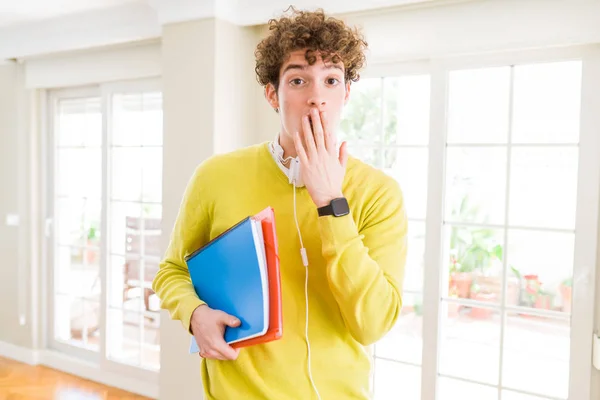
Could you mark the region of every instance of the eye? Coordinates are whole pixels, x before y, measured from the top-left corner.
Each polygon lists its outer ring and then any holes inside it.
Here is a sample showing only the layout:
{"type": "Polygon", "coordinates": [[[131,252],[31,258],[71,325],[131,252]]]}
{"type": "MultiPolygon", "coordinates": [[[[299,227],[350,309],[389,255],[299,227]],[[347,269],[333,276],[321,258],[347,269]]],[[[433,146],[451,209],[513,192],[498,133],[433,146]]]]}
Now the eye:
{"type": "Polygon", "coordinates": [[[300,85],[304,82],[303,79],[299,78],[295,78],[291,80],[290,83],[295,86],[296,85],[300,85]]]}
{"type": "Polygon", "coordinates": [[[327,78],[327,84],[332,85],[337,85],[339,82],[340,81],[336,78],[327,78]]]}

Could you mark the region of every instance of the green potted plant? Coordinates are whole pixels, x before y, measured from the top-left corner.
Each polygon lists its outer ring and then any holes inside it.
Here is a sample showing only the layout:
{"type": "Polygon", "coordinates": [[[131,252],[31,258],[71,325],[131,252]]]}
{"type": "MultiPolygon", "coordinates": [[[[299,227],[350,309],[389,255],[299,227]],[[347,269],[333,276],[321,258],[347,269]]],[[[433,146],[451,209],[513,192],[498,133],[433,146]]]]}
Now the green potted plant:
{"type": "MultiPolygon", "coordinates": [[[[497,299],[501,292],[501,262],[503,255],[503,249],[501,244],[497,243],[495,233],[492,229],[484,228],[467,229],[460,227],[453,227],[450,232],[449,287],[450,292],[454,291],[459,298],[470,298],[473,285],[476,284],[495,294],[497,299]]],[[[452,209],[451,216],[452,220],[471,222],[472,221],[486,221],[487,217],[482,217],[478,206],[471,203],[466,193],[452,209]]]]}
{"type": "Polygon", "coordinates": [[[86,239],[86,245],[84,257],[88,265],[93,264],[97,261],[98,251],[99,245],[100,247],[98,228],[93,222],[87,230],[86,239]]]}
{"type": "Polygon", "coordinates": [[[563,312],[567,313],[571,313],[572,303],[572,278],[570,277],[563,280],[559,286],[559,290],[562,302],[562,306],[561,308],[563,312]]]}

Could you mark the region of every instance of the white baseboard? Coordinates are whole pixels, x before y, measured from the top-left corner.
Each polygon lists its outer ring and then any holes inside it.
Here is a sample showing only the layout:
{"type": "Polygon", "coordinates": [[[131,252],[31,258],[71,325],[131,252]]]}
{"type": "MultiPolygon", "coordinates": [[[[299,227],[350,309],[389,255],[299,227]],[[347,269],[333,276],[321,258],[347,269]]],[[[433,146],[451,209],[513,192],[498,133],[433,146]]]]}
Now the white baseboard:
{"type": "Polygon", "coordinates": [[[37,365],[39,362],[38,352],[34,350],[19,346],[6,342],[0,341],[0,356],[14,360],[31,365],[37,365]]]}
{"type": "Polygon", "coordinates": [[[158,378],[156,382],[128,377],[118,373],[104,370],[94,363],[87,362],[74,357],[69,356],[53,350],[37,350],[29,349],[12,344],[0,341],[0,356],[8,358],[31,365],[42,365],[67,373],[112,387],[154,399],[158,399],[159,389],[158,378]]]}

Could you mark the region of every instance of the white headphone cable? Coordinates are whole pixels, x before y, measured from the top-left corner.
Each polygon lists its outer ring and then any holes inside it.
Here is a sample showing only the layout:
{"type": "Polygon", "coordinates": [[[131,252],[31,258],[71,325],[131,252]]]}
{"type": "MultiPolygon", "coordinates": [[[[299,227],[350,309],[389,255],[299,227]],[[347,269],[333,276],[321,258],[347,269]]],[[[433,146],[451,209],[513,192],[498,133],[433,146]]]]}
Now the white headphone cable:
{"type": "Polygon", "coordinates": [[[307,345],[308,359],[308,372],[310,381],[313,388],[316,394],[318,399],[321,400],[320,395],[315,383],[312,375],[311,358],[311,353],[309,337],[308,332],[309,314],[308,291],[308,260],[306,250],[304,246],[301,233],[298,222],[296,208],[296,193],[295,178],[293,182],[294,216],[295,222],[299,237],[301,249],[301,255],[304,267],[305,267],[305,311],[306,315],[305,330],[305,336],[307,345]]]}

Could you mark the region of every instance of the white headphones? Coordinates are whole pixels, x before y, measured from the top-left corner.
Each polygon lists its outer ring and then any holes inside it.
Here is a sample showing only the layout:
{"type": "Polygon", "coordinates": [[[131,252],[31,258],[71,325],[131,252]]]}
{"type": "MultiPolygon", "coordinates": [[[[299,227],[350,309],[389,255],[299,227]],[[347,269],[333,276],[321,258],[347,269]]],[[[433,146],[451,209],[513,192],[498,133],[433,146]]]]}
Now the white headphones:
{"type": "Polygon", "coordinates": [[[298,157],[288,157],[284,160],[283,157],[284,151],[279,142],[279,136],[277,136],[276,140],[270,142],[269,148],[274,159],[281,170],[285,173],[288,178],[290,184],[295,184],[296,187],[303,187],[304,185],[301,174],[300,167],[301,169],[300,161],[298,157]],[[291,160],[289,168],[284,165],[289,160],[291,160]]]}

